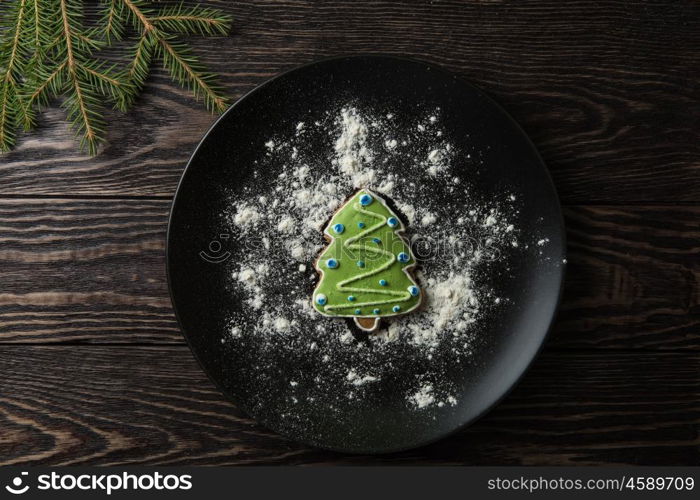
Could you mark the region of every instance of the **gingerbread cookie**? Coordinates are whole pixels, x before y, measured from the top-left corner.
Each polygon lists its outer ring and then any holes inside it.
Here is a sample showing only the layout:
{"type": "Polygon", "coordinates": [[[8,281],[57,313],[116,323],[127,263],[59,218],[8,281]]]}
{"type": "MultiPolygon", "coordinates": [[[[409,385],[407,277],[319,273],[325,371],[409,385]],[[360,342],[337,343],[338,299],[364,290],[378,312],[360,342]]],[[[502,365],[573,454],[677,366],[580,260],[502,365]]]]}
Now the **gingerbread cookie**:
{"type": "Polygon", "coordinates": [[[368,190],[364,189],[356,193],[337,211],[324,231],[329,243],[316,261],[315,266],[320,275],[320,280],[313,293],[313,307],[323,315],[337,317],[352,317],[359,328],[366,331],[373,331],[379,326],[380,318],[396,316],[411,312],[419,306],[422,298],[421,291],[409,272],[415,265],[415,259],[408,244],[401,235],[405,227],[396,214],[392,212],[382,199],[368,190]]]}

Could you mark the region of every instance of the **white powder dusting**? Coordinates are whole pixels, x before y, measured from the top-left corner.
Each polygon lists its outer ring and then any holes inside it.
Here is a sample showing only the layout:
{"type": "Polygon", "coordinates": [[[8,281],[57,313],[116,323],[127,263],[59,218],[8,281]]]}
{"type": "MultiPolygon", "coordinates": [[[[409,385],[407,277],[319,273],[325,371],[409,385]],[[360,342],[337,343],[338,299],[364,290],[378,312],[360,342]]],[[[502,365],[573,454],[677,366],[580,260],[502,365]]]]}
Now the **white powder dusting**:
{"type": "Polygon", "coordinates": [[[279,332],[284,332],[290,329],[290,321],[283,317],[279,317],[274,320],[274,325],[275,329],[279,332]]]}
{"type": "Polygon", "coordinates": [[[355,386],[361,386],[379,380],[377,377],[370,375],[363,375],[365,376],[358,375],[356,371],[351,369],[348,373],[346,378],[349,383],[355,386]]]}
{"type": "Polygon", "coordinates": [[[376,170],[362,168],[374,158],[367,148],[366,143],[368,130],[363,119],[358,114],[355,108],[346,108],[342,110],[338,121],[341,127],[341,133],[335,143],[335,150],[337,155],[334,161],[340,172],[351,179],[352,186],[356,188],[367,187],[372,184],[376,177],[376,170]]]}
{"type": "Polygon", "coordinates": [[[416,332],[417,336],[413,341],[428,343],[434,343],[437,339],[437,334],[451,324],[457,331],[464,331],[469,324],[473,323],[478,312],[479,302],[475,291],[472,286],[472,281],[468,273],[450,274],[446,279],[439,281],[432,278],[422,278],[432,292],[429,296],[426,312],[426,319],[430,323],[429,328],[421,329],[416,332]]]}
{"type": "Polygon", "coordinates": [[[435,407],[440,408],[448,406],[456,407],[458,400],[452,395],[447,395],[446,397],[438,399],[438,398],[435,394],[433,385],[428,383],[421,386],[417,391],[406,398],[408,403],[414,407],[420,410],[434,405],[435,407]]]}
{"type": "Polygon", "coordinates": [[[294,220],[290,217],[285,217],[277,224],[277,229],[280,233],[289,234],[294,231],[295,224],[294,220]]]}
{"type": "MultiPolygon", "coordinates": [[[[254,357],[261,382],[276,380],[277,365],[293,358],[299,361],[294,366],[312,363],[318,375],[304,384],[315,404],[326,404],[330,410],[351,398],[356,404],[391,380],[396,384],[394,373],[415,371],[416,378],[402,382],[407,407],[419,410],[449,408],[459,403],[454,388],[444,374],[453,364],[468,364],[480,342],[480,321],[491,309],[501,307],[501,297],[495,297],[483,275],[492,266],[503,266],[504,249],[515,249],[521,236],[513,220],[515,194],[501,194],[504,204],[472,198],[469,187],[470,144],[462,143],[463,153],[447,142],[436,110],[406,129],[394,112],[363,112],[350,105],[301,123],[261,144],[254,183],[232,197],[232,208],[226,215],[235,237],[253,246],[231,261],[235,297],[230,298],[243,303],[244,311],[232,315],[222,340],[235,351],[236,344],[245,340],[248,351],[259,353],[254,357]],[[372,189],[388,198],[407,225],[407,237],[421,263],[415,275],[425,297],[419,311],[382,322],[381,329],[364,341],[346,320],[320,316],[311,305],[311,293],[318,278],[312,265],[326,243],[322,230],[336,209],[360,187],[372,189]],[[330,150],[311,145],[330,144],[330,150]]],[[[301,370],[290,374],[295,388],[309,373],[301,370]]],[[[260,388],[261,397],[273,393],[271,384],[260,388]]],[[[295,413],[288,409],[285,413],[289,418],[295,413]]]]}
{"type": "Polygon", "coordinates": [[[239,272],[232,273],[232,277],[238,281],[248,293],[248,297],[246,301],[253,309],[261,309],[265,296],[262,288],[260,284],[261,279],[267,272],[269,268],[266,263],[261,263],[254,267],[242,267],[239,272]]]}
{"type": "Polygon", "coordinates": [[[246,230],[257,223],[261,220],[261,216],[258,210],[254,207],[248,205],[244,205],[236,212],[233,218],[234,224],[245,231],[246,230]]]}
{"type": "Polygon", "coordinates": [[[416,220],[416,209],[412,205],[408,204],[399,204],[399,209],[405,216],[409,224],[414,224],[416,220]]]}
{"type": "Polygon", "coordinates": [[[433,394],[433,386],[430,384],[426,384],[420,388],[417,392],[412,395],[409,399],[417,408],[421,409],[427,407],[435,402],[435,398],[433,394]]]}
{"type": "Polygon", "coordinates": [[[235,339],[240,337],[242,332],[240,328],[235,326],[232,326],[229,331],[229,337],[235,339]]]}
{"type": "Polygon", "coordinates": [[[430,225],[436,222],[437,221],[437,217],[432,213],[428,213],[422,217],[421,221],[421,225],[425,227],[430,225]]]}

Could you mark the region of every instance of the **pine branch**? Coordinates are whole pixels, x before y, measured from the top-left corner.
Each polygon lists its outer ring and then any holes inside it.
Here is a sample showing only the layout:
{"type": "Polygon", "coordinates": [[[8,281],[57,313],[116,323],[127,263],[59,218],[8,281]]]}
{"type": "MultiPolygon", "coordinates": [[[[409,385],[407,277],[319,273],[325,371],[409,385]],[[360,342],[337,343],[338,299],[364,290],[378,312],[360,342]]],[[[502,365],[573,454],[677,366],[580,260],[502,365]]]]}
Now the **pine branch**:
{"type": "Polygon", "coordinates": [[[142,89],[149,72],[157,41],[148,36],[142,36],[134,48],[128,69],[127,76],[131,84],[137,91],[132,94],[127,95],[128,100],[127,105],[131,105],[138,91],[142,89]]]}
{"type": "Polygon", "coordinates": [[[116,65],[110,65],[108,66],[104,63],[98,63],[93,66],[83,65],[79,65],[79,69],[83,74],[83,80],[87,82],[93,87],[99,90],[99,94],[110,96],[115,105],[115,108],[121,111],[127,111],[130,100],[128,96],[133,94],[129,80],[124,72],[117,70],[116,65]]]}
{"type": "Polygon", "coordinates": [[[117,0],[103,0],[103,13],[102,24],[104,25],[103,34],[106,40],[110,42],[113,40],[120,40],[123,38],[124,30],[124,19],[123,4],[117,0]]]}
{"type": "Polygon", "coordinates": [[[77,32],[73,32],[74,41],[73,42],[76,48],[76,51],[84,52],[90,55],[94,52],[100,50],[106,46],[107,43],[97,38],[98,33],[94,29],[85,33],[77,32]]]}
{"type": "Polygon", "coordinates": [[[28,106],[45,106],[51,96],[60,95],[64,86],[64,71],[68,62],[65,61],[54,68],[49,69],[41,68],[37,70],[37,78],[33,87],[28,87],[27,102],[28,106]]]}
{"type": "Polygon", "coordinates": [[[79,8],[65,0],[59,0],[59,27],[55,34],[56,39],[52,45],[56,47],[54,57],[59,62],[55,69],[47,74],[39,74],[44,77],[35,81],[29,98],[32,102],[45,103],[51,96],[65,95],[64,107],[75,131],[80,139],[81,148],[85,149],[91,154],[95,154],[99,145],[104,139],[104,121],[103,117],[105,97],[112,101],[118,109],[126,109],[126,96],[130,91],[130,86],[123,72],[116,71],[115,67],[91,58],[92,52],[104,44],[94,37],[94,33],[83,28],[82,14],[79,8]]]}
{"type": "Polygon", "coordinates": [[[96,26],[86,26],[83,21],[83,0],[0,0],[0,151],[7,151],[14,145],[18,128],[31,129],[35,123],[37,110],[49,104],[53,98],[64,97],[62,104],[83,148],[93,155],[104,138],[104,110],[107,103],[122,111],[131,106],[147,79],[153,59],[157,56],[174,81],[188,89],[212,111],[224,111],[227,102],[211,73],[207,73],[188,46],[176,38],[177,34],[223,35],[228,31],[231,20],[229,16],[215,9],[200,6],[162,5],[144,0],[100,0],[101,18],[96,26]],[[124,37],[127,23],[132,24],[139,36],[132,48],[130,63],[124,67],[99,60],[94,55],[124,37]]]}
{"type": "Polygon", "coordinates": [[[33,40],[33,44],[31,48],[33,52],[32,59],[38,62],[42,60],[45,53],[45,47],[47,39],[47,26],[48,22],[46,18],[46,14],[44,4],[41,0],[29,0],[29,11],[28,34],[33,40]]]}
{"type": "Polygon", "coordinates": [[[138,0],[119,0],[123,3],[128,13],[128,17],[130,17],[135,28],[140,31],[144,35],[155,29],[155,27],[150,19],[154,15],[152,9],[147,9],[142,1],[138,0]]]}
{"type": "Polygon", "coordinates": [[[35,124],[36,113],[28,96],[28,83],[33,77],[42,67],[45,61],[48,47],[50,40],[50,27],[51,23],[47,16],[46,0],[28,0],[28,13],[24,37],[30,49],[31,53],[27,66],[24,72],[25,80],[21,90],[23,96],[22,103],[18,117],[24,131],[29,131],[35,124]]]}
{"type": "Polygon", "coordinates": [[[24,65],[21,43],[22,37],[22,28],[28,13],[28,0],[20,0],[17,4],[11,5],[8,12],[0,12],[0,19],[6,20],[0,28],[7,31],[8,40],[2,48],[0,59],[0,151],[9,151],[15,143],[17,129],[19,128],[23,104],[19,89],[21,76],[24,65]]]}
{"type": "Polygon", "coordinates": [[[89,154],[94,155],[99,145],[103,141],[104,127],[104,120],[102,116],[102,106],[98,94],[93,90],[82,80],[69,72],[69,77],[71,88],[67,91],[65,100],[61,106],[67,111],[68,118],[71,122],[80,142],[81,149],[87,150],[89,154]]]}
{"type": "MultiPolygon", "coordinates": [[[[128,16],[140,32],[142,48],[148,46],[155,46],[155,54],[160,57],[164,67],[178,84],[192,91],[196,99],[202,99],[206,107],[213,112],[221,112],[227,108],[227,102],[215,80],[214,76],[206,72],[204,68],[188,47],[177,40],[168,30],[185,33],[202,32],[206,34],[225,33],[229,30],[230,17],[215,10],[195,7],[186,9],[181,6],[164,10],[162,15],[154,15],[152,10],[144,8],[142,0],[122,0],[128,12],[128,16]],[[185,16],[178,20],[179,15],[185,16]]],[[[131,68],[148,68],[148,64],[135,58],[141,54],[137,48],[131,68]]],[[[141,86],[148,72],[135,82],[135,85],[141,86]]],[[[144,51],[143,54],[153,55],[153,53],[144,51]]]]}
{"type": "Polygon", "coordinates": [[[86,146],[91,155],[96,151],[99,140],[99,133],[102,125],[96,112],[90,112],[87,103],[98,104],[95,98],[84,85],[79,73],[79,69],[73,45],[75,40],[70,21],[67,0],[60,0],[61,10],[61,18],[65,40],[66,67],[69,86],[64,107],[68,110],[69,120],[73,121],[73,126],[81,137],[81,148],[86,146]]]}
{"type": "Polygon", "coordinates": [[[152,22],[164,31],[175,33],[209,35],[226,35],[230,28],[231,17],[220,12],[215,9],[197,6],[187,7],[180,4],[178,5],[164,8],[159,15],[152,18],[152,22]]]}
{"type": "Polygon", "coordinates": [[[170,72],[172,78],[182,86],[192,91],[197,99],[203,99],[207,108],[214,112],[221,112],[226,109],[227,101],[222,95],[213,75],[206,73],[203,68],[187,46],[177,42],[171,38],[162,37],[158,40],[161,50],[161,54],[164,68],[170,72]]]}

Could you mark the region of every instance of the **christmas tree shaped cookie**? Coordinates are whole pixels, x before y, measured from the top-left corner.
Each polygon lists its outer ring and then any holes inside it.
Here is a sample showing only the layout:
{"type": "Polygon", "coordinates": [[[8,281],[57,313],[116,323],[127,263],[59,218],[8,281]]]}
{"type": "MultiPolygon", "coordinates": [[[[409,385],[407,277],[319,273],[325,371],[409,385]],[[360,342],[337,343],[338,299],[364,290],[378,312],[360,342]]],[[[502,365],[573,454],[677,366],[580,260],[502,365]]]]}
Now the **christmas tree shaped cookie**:
{"type": "Polygon", "coordinates": [[[320,280],[313,294],[313,307],[323,315],[338,317],[352,317],[360,329],[372,331],[378,327],[380,318],[405,314],[417,308],[421,301],[421,292],[409,271],[415,266],[415,259],[408,244],[401,236],[404,225],[380,197],[367,190],[360,190],[337,211],[324,231],[329,243],[316,261],[316,268],[320,275],[320,280]]]}

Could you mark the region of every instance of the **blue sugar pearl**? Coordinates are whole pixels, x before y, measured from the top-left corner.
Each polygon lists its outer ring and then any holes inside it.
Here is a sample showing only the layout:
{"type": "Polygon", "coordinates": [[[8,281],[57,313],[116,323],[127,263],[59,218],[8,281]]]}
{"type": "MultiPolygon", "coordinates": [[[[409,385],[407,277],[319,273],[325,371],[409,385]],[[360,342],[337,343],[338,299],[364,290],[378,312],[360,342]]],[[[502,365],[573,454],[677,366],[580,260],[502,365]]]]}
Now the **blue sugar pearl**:
{"type": "Polygon", "coordinates": [[[398,225],[398,220],[394,217],[390,217],[387,219],[387,223],[389,227],[394,227],[398,225]]]}
{"type": "Polygon", "coordinates": [[[357,262],[357,266],[360,268],[364,268],[365,266],[365,262],[361,260],[358,260],[357,262]]]}
{"type": "Polygon", "coordinates": [[[387,281],[384,279],[380,279],[379,282],[380,285],[383,286],[387,286],[387,281]]]}
{"type": "Polygon", "coordinates": [[[373,199],[371,195],[367,194],[364,194],[360,196],[359,201],[362,206],[366,206],[372,203],[373,199]]]}
{"type": "Polygon", "coordinates": [[[376,237],[371,240],[376,244],[381,244],[381,239],[376,237]]]}
{"type": "Polygon", "coordinates": [[[361,222],[357,222],[359,223],[357,224],[360,229],[363,229],[365,227],[365,223],[360,221],[361,222]]]}
{"type": "Polygon", "coordinates": [[[361,314],[361,309],[356,309],[355,312],[356,316],[357,315],[361,314]]]}
{"type": "Polygon", "coordinates": [[[327,297],[323,294],[317,294],[315,299],[317,304],[320,305],[325,305],[327,302],[327,297]]]}
{"type": "Polygon", "coordinates": [[[419,288],[416,286],[409,286],[407,289],[412,296],[418,296],[420,292],[419,288]]]}
{"type": "Polygon", "coordinates": [[[355,296],[351,295],[347,297],[347,300],[352,302],[356,300],[355,296]]]}
{"type": "Polygon", "coordinates": [[[331,258],[326,261],[326,264],[329,269],[334,269],[338,268],[339,264],[339,262],[335,259],[331,258]]]}
{"type": "Polygon", "coordinates": [[[375,314],[380,314],[380,309],[374,309],[373,312],[375,314]]]}
{"type": "Polygon", "coordinates": [[[395,312],[395,313],[400,311],[401,309],[401,307],[397,305],[395,305],[394,307],[393,305],[392,311],[395,312]]]}
{"type": "Polygon", "coordinates": [[[336,234],[341,234],[343,233],[345,228],[343,224],[338,223],[333,226],[333,229],[336,234]]]}
{"type": "Polygon", "coordinates": [[[407,253],[401,252],[397,255],[398,262],[408,262],[410,259],[409,255],[407,253]]]}

